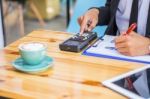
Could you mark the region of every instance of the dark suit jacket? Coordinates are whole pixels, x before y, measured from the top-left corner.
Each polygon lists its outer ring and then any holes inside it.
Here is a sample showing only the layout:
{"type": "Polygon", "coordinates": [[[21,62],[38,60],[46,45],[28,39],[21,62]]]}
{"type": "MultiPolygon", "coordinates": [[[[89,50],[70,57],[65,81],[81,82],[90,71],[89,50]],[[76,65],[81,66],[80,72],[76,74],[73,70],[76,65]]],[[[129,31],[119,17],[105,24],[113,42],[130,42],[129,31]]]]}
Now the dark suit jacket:
{"type": "MultiPolygon", "coordinates": [[[[98,8],[100,12],[99,15],[99,21],[97,25],[108,25],[108,28],[107,28],[105,33],[109,35],[116,35],[118,29],[116,23],[115,17],[118,6],[120,0],[107,0],[107,1],[104,7],[102,7],[98,8]]],[[[147,22],[146,37],[150,37],[150,6],[149,8],[148,18],[147,22]]],[[[131,18],[130,20],[132,20],[131,18]]]]}

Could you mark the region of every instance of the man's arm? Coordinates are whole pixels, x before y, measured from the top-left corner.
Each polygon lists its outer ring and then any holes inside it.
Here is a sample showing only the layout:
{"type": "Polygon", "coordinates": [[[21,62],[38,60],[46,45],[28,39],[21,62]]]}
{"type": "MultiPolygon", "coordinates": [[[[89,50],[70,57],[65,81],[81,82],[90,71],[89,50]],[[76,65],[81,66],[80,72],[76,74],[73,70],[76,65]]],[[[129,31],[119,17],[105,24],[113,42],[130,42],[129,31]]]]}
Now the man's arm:
{"type": "Polygon", "coordinates": [[[107,25],[109,23],[110,19],[110,5],[112,0],[107,0],[105,7],[99,7],[101,8],[94,7],[90,8],[84,15],[79,17],[78,20],[78,22],[80,26],[80,31],[81,35],[84,31],[90,31],[97,25],[107,25]]]}
{"type": "Polygon", "coordinates": [[[110,20],[110,11],[111,1],[113,0],[107,0],[107,1],[104,7],[97,8],[99,9],[99,18],[97,26],[98,25],[108,25],[108,24],[110,20]]]}

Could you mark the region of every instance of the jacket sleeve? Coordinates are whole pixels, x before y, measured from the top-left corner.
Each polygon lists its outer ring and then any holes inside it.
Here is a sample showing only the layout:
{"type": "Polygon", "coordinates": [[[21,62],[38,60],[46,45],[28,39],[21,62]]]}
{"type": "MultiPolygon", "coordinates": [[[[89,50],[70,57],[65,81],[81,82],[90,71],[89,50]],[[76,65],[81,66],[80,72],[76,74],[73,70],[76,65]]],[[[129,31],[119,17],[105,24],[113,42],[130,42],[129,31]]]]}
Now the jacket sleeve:
{"type": "Polygon", "coordinates": [[[110,16],[111,11],[110,13],[111,0],[107,0],[107,1],[104,7],[100,7],[99,10],[99,18],[97,26],[98,25],[108,25],[109,22],[111,18],[110,19],[111,14],[110,16]]]}

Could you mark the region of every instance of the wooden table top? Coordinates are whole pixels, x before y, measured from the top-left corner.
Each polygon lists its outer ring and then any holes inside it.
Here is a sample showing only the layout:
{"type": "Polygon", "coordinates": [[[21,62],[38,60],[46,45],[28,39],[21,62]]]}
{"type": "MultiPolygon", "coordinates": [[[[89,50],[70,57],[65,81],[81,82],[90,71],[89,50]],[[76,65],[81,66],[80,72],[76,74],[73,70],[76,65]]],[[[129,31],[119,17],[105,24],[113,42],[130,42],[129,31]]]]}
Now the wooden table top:
{"type": "Polygon", "coordinates": [[[81,55],[81,53],[76,53],[66,52],[60,51],[58,45],[65,40],[71,36],[71,34],[66,33],[57,31],[39,30],[35,31],[34,31],[28,35],[14,42],[6,47],[2,50],[0,52],[0,96],[3,96],[13,98],[26,99],[31,98],[54,99],[108,99],[112,98],[117,99],[122,99],[127,98],[105,87],[100,83],[103,81],[109,79],[113,77],[129,71],[143,66],[143,64],[134,63],[116,60],[111,59],[99,58],[81,55]],[[18,45],[24,42],[28,42],[29,41],[36,41],[47,42],[48,44],[48,55],[54,58],[54,63],[53,67],[46,71],[42,73],[35,75],[28,74],[20,72],[16,70],[12,66],[11,62],[14,60],[19,57],[18,45]]]}

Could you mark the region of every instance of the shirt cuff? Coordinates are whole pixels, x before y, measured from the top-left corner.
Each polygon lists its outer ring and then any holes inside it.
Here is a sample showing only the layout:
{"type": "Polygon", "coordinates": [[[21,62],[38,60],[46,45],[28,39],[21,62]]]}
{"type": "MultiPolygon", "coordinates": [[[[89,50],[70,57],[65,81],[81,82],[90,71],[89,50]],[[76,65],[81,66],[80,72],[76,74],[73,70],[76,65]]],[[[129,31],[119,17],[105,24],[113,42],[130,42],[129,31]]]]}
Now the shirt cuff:
{"type": "Polygon", "coordinates": [[[89,10],[94,9],[101,10],[97,7],[92,7],[87,10],[89,10]]]}

